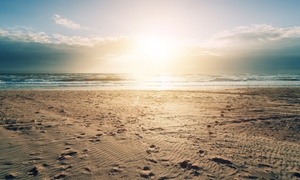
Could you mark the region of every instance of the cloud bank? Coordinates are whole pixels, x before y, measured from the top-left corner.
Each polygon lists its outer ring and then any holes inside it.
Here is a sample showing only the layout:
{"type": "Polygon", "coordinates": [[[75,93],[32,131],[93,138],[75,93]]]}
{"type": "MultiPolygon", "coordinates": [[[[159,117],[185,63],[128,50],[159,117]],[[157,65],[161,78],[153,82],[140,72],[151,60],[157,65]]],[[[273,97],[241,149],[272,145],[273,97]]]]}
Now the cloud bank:
{"type": "Polygon", "coordinates": [[[203,49],[220,54],[220,59],[225,62],[224,66],[235,70],[237,69],[242,70],[266,72],[287,71],[291,70],[296,71],[300,69],[300,26],[288,27],[275,27],[265,24],[260,24],[258,25],[254,25],[237,27],[231,30],[221,32],[215,35],[203,46],[199,49],[203,49]]]}
{"type": "Polygon", "coordinates": [[[67,36],[59,34],[48,34],[44,32],[35,32],[30,29],[31,28],[21,27],[22,28],[15,27],[17,28],[1,29],[0,27],[0,38],[3,39],[7,39],[11,41],[20,42],[32,42],[44,44],[61,44],[73,46],[87,46],[91,47],[108,42],[118,41],[120,39],[125,39],[127,38],[119,37],[109,37],[105,38],[97,37],[93,37],[71,36],[67,36]]]}
{"type": "Polygon", "coordinates": [[[224,31],[213,36],[213,37],[209,42],[211,46],[222,47],[224,48],[229,47],[241,47],[241,45],[245,47],[266,46],[284,46],[288,44],[296,45],[300,37],[300,26],[280,28],[269,25],[263,24],[246,26],[236,27],[234,30],[224,31]]]}
{"type": "Polygon", "coordinates": [[[83,27],[79,24],[72,21],[66,18],[63,18],[59,15],[58,14],[54,14],[53,17],[54,20],[56,24],[61,25],[68,28],[75,29],[89,29],[85,27],[83,27]]]}
{"type": "Polygon", "coordinates": [[[44,32],[34,32],[29,29],[23,28],[10,28],[9,30],[5,29],[0,29],[0,72],[82,72],[87,71],[95,64],[101,65],[103,61],[107,59],[108,55],[115,56],[122,54],[128,51],[128,47],[130,47],[128,38],[118,37],[114,38],[110,37],[105,38],[95,37],[67,36],[59,34],[48,34],[44,32]]]}
{"type": "MultiPolygon", "coordinates": [[[[129,57],[128,54],[132,53],[134,45],[134,39],[121,37],[106,37],[108,38],[96,37],[68,36],[57,34],[48,34],[44,32],[35,32],[30,28],[18,28],[0,29],[0,72],[30,72],[34,71],[43,72],[102,72],[102,70],[112,70],[119,66],[129,71],[135,66],[134,61],[123,62],[121,57],[129,57]]],[[[258,71],[263,72],[294,71],[299,72],[300,66],[300,26],[290,27],[274,27],[270,25],[260,24],[262,25],[255,25],[239,27],[216,34],[204,44],[200,45],[192,45],[182,48],[179,55],[172,62],[171,70],[175,72],[196,73],[211,71],[252,72],[258,71]]]]}

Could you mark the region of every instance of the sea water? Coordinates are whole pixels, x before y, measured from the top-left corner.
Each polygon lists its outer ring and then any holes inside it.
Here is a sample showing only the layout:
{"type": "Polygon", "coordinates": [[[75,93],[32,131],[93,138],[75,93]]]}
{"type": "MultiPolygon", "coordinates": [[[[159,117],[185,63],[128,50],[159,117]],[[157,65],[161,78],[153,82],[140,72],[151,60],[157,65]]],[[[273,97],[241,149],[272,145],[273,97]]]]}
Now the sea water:
{"type": "Polygon", "coordinates": [[[101,73],[97,74],[79,73],[55,74],[30,74],[0,74],[0,89],[78,89],[84,89],[105,90],[110,89],[114,90],[118,89],[161,90],[194,90],[214,88],[226,88],[249,87],[300,87],[300,73],[272,74],[251,74],[247,73],[243,74],[180,74],[182,75],[170,74],[141,75],[135,74],[105,74],[101,73]]]}

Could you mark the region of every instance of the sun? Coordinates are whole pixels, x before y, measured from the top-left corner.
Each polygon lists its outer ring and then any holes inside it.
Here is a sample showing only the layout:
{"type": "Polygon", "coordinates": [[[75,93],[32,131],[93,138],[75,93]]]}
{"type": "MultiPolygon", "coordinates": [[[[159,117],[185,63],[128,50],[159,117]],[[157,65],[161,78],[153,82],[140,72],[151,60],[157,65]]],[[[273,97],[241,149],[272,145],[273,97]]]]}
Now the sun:
{"type": "Polygon", "coordinates": [[[120,57],[117,61],[122,62],[125,66],[121,68],[123,68],[130,72],[131,74],[135,74],[139,76],[146,74],[152,74],[167,73],[173,68],[178,56],[180,56],[179,52],[180,48],[178,41],[176,39],[169,37],[169,38],[162,36],[158,36],[148,35],[146,36],[138,36],[134,38],[133,44],[132,48],[129,53],[125,56],[120,57]]]}
{"type": "Polygon", "coordinates": [[[166,38],[160,37],[154,37],[151,36],[147,37],[142,37],[138,39],[137,46],[137,53],[139,56],[141,61],[142,60],[149,61],[158,63],[160,62],[162,63],[168,61],[174,55],[175,51],[175,44],[170,40],[166,38]]]}

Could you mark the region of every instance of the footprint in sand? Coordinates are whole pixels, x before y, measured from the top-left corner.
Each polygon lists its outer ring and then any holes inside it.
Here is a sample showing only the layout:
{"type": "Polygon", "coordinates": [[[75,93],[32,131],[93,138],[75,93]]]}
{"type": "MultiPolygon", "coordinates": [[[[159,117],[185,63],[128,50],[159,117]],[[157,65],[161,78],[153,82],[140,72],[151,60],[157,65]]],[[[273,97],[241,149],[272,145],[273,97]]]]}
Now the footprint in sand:
{"type": "Polygon", "coordinates": [[[156,175],[154,173],[150,171],[150,167],[146,166],[141,169],[143,170],[139,172],[141,173],[139,173],[141,177],[146,178],[152,177],[156,175]]]}
{"type": "Polygon", "coordinates": [[[31,176],[37,176],[39,171],[37,167],[35,167],[33,168],[28,171],[28,175],[31,176]]]}
{"type": "Polygon", "coordinates": [[[69,165],[62,165],[64,166],[60,166],[59,171],[63,171],[73,168],[73,166],[69,165]]]}
{"type": "Polygon", "coordinates": [[[101,133],[97,134],[95,136],[91,137],[92,138],[88,141],[93,142],[100,142],[101,141],[100,138],[103,134],[101,133]]]}
{"type": "Polygon", "coordinates": [[[62,109],[62,110],[59,111],[59,113],[66,113],[66,111],[62,109]]]}
{"type": "Polygon", "coordinates": [[[293,172],[293,176],[297,177],[295,178],[300,178],[300,173],[295,172],[294,174],[293,172]]]}
{"type": "Polygon", "coordinates": [[[14,164],[11,162],[4,162],[3,165],[6,165],[9,166],[14,164]]]}
{"type": "Polygon", "coordinates": [[[160,148],[154,145],[150,145],[148,150],[146,150],[147,154],[158,153],[160,149],[160,148]]]}
{"type": "Polygon", "coordinates": [[[79,135],[75,135],[75,136],[77,139],[81,139],[85,137],[86,133],[80,133],[79,135]]]}
{"type": "Polygon", "coordinates": [[[146,160],[152,163],[157,164],[159,162],[157,160],[153,159],[149,159],[147,158],[146,160]]]}
{"type": "Polygon", "coordinates": [[[58,159],[59,161],[60,159],[60,161],[71,157],[77,154],[77,151],[72,150],[70,149],[69,151],[69,148],[67,152],[66,150],[66,152],[61,154],[58,159]]]}
{"type": "Polygon", "coordinates": [[[114,165],[113,166],[109,171],[109,175],[115,175],[121,173],[123,170],[123,168],[119,165],[116,164],[114,165]]]}
{"type": "Polygon", "coordinates": [[[199,150],[198,152],[201,157],[203,157],[206,153],[207,152],[203,150],[199,150]]]}
{"type": "Polygon", "coordinates": [[[221,164],[230,165],[234,164],[230,161],[222,158],[211,158],[213,159],[209,159],[215,162],[221,164]]]}
{"type": "Polygon", "coordinates": [[[88,167],[86,167],[82,169],[81,172],[83,174],[87,174],[85,175],[90,174],[92,173],[92,170],[88,167]]]}
{"type": "Polygon", "coordinates": [[[10,174],[6,174],[4,177],[5,180],[12,179],[16,179],[17,177],[17,173],[8,173],[10,174]]]}
{"type": "Polygon", "coordinates": [[[94,136],[99,137],[103,135],[102,133],[99,133],[94,136]]]}
{"type": "Polygon", "coordinates": [[[195,176],[199,176],[200,174],[198,171],[202,169],[202,168],[197,165],[193,165],[189,160],[185,160],[179,163],[180,168],[185,169],[183,170],[188,170],[192,171],[189,173],[192,174],[195,176]]]}
{"type": "Polygon", "coordinates": [[[185,161],[179,163],[179,164],[182,169],[191,168],[189,167],[193,164],[189,163],[189,160],[185,160],[185,161]]]}
{"type": "Polygon", "coordinates": [[[84,154],[86,154],[90,151],[88,149],[84,149],[82,152],[84,154]]]}
{"type": "Polygon", "coordinates": [[[66,173],[61,173],[56,175],[55,174],[54,179],[64,179],[68,176],[70,175],[66,173]]]}
{"type": "Polygon", "coordinates": [[[84,171],[91,172],[91,169],[88,167],[82,169],[86,170],[84,171]]]}

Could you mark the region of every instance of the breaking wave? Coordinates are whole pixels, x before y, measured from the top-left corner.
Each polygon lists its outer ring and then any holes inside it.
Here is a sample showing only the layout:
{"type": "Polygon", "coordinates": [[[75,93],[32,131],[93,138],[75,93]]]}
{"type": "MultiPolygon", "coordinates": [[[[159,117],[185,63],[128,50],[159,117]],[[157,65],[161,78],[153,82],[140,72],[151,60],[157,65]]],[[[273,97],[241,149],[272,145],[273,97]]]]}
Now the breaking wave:
{"type": "Polygon", "coordinates": [[[214,88],[223,87],[296,87],[300,87],[300,74],[186,74],[182,75],[166,74],[160,74],[144,76],[139,76],[128,74],[95,74],[74,73],[70,74],[0,74],[0,89],[48,89],[52,88],[61,89],[71,88],[75,89],[80,88],[85,89],[89,88],[94,89],[157,89],[200,89],[212,87],[214,88]]]}

